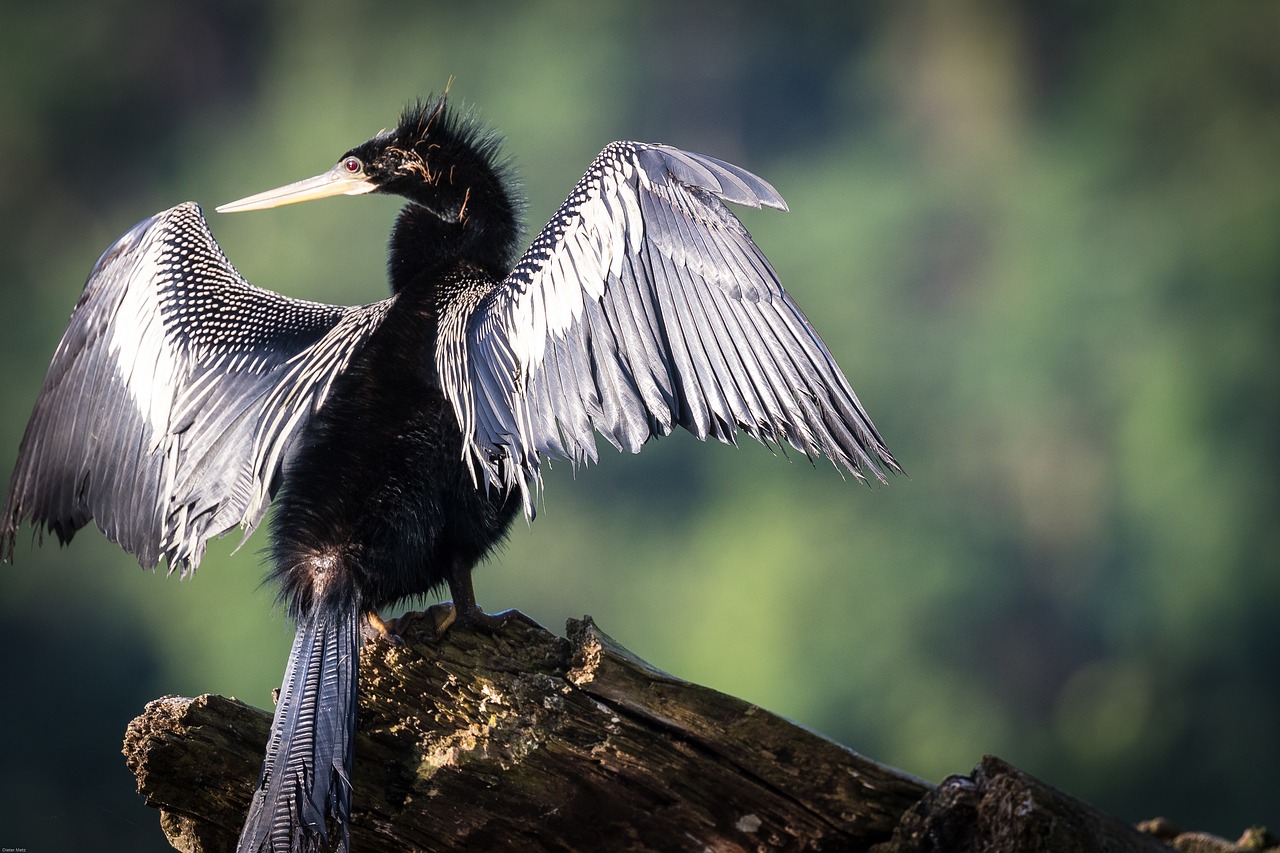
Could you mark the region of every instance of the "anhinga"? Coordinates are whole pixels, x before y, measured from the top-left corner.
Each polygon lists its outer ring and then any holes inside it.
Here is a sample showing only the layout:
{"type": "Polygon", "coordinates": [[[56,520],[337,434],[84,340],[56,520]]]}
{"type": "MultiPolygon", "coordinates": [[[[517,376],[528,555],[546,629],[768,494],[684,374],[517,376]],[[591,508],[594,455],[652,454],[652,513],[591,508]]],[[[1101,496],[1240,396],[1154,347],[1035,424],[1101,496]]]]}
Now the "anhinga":
{"type": "Polygon", "coordinates": [[[607,146],[523,255],[517,257],[521,206],[495,137],[447,107],[444,96],[408,107],[397,126],[350,150],[325,174],[220,207],[220,211],[250,210],[340,194],[387,193],[406,198],[390,238],[390,297],[366,306],[338,307],[287,298],[248,284],[221,253],[197,204],[186,203],[142,221],[107,250],[94,267],[52,362],[24,436],[0,523],[0,556],[11,560],[16,532],[26,519],[65,543],[90,519],[143,565],[195,570],[209,538],[242,526],[252,532],[274,498],[273,573],[297,627],[259,783],[240,840],[240,851],[317,849],[347,840],[359,637],[368,613],[448,585],[460,621],[490,621],[476,606],[469,574],[521,511],[532,514],[544,454],[579,463],[596,460],[595,432],[631,453],[677,426],[731,443],[738,429],[767,444],[789,444],[811,457],[824,454],[857,477],[899,469],[831,355],[726,202],[787,209],[773,186],[730,163],[660,145],[618,141],[607,146]]]}

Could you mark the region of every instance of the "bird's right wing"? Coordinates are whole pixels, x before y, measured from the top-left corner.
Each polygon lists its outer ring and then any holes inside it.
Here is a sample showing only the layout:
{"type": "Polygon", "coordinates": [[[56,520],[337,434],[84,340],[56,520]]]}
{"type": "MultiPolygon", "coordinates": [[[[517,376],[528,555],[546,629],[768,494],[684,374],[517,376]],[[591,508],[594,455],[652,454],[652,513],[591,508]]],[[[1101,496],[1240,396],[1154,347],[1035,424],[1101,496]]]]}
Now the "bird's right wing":
{"type": "Polygon", "coordinates": [[[264,516],[292,439],[324,400],[333,381],[384,316],[391,300],[351,309],[296,300],[251,286],[238,274],[216,244],[196,203],[186,203],[142,221],[106,251],[91,273],[52,362],[25,433],[0,520],[0,558],[11,559],[16,532],[25,519],[65,541],[90,520],[148,568],[165,556],[170,568],[194,569],[209,539],[243,524],[250,532],[264,516]]]}

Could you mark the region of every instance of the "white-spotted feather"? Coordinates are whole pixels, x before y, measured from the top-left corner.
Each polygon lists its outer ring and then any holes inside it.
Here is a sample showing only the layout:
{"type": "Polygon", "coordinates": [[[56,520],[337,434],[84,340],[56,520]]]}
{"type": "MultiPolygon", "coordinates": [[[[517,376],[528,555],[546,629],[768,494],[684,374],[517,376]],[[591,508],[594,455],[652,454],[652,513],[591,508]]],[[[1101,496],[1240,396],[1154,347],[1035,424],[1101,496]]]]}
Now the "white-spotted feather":
{"type": "Polygon", "coordinates": [[[262,519],[293,439],[326,397],[333,381],[384,316],[392,300],[350,309],[291,299],[248,285],[218,248],[197,205],[189,202],[142,221],[107,250],[94,268],[55,355],[25,435],[0,523],[0,557],[11,547],[17,528],[27,518],[66,540],[90,519],[148,568],[164,557],[172,568],[195,569],[209,539],[243,524],[247,535],[262,519]]]}

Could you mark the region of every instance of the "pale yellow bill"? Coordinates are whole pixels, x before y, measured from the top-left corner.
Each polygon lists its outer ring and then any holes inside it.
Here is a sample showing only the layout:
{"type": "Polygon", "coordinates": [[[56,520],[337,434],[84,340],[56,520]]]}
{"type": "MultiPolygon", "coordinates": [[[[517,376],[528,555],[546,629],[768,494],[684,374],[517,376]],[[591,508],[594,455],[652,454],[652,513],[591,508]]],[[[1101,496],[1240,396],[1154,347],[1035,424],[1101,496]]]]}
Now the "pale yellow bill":
{"type": "Polygon", "coordinates": [[[279,206],[338,195],[355,195],[367,193],[376,189],[377,185],[365,178],[362,171],[352,174],[348,162],[344,160],[323,174],[249,196],[217,207],[218,212],[223,213],[267,209],[279,206]]]}

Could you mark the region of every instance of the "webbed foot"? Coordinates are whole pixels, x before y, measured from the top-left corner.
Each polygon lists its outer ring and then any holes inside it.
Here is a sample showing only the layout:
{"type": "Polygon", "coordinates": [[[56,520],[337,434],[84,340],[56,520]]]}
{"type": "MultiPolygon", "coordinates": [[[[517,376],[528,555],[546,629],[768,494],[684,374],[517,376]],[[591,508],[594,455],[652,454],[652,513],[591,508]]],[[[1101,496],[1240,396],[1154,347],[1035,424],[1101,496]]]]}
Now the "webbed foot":
{"type": "Polygon", "coordinates": [[[399,632],[399,618],[384,620],[376,610],[370,609],[366,614],[367,625],[371,634],[378,637],[392,645],[403,645],[404,641],[399,632]]]}

